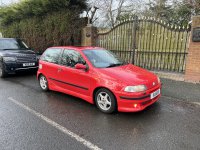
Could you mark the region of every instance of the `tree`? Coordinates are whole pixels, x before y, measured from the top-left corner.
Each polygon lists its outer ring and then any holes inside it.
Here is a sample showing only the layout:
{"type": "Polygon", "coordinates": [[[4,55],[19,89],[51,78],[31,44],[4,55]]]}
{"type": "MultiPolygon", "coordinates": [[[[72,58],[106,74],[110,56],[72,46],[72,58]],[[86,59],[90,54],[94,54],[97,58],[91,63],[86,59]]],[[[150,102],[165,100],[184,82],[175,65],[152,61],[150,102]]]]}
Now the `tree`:
{"type": "Polygon", "coordinates": [[[171,15],[172,11],[172,6],[169,2],[169,0],[149,0],[149,3],[147,3],[148,9],[148,14],[152,17],[154,17],[158,19],[158,18],[164,21],[169,22],[170,20],[171,15]]]}
{"type": "Polygon", "coordinates": [[[90,6],[97,6],[99,9],[96,15],[95,23],[97,26],[106,27],[114,27],[117,21],[118,21],[125,17],[126,18],[134,14],[139,14],[140,11],[141,13],[142,7],[142,2],[144,5],[144,0],[100,0],[102,1],[96,0],[90,0],[89,3],[90,6]]]}
{"type": "Polygon", "coordinates": [[[86,2],[85,1],[87,0],[24,0],[17,3],[9,6],[1,7],[0,11],[1,23],[5,24],[6,25],[12,23],[12,22],[22,20],[27,18],[34,17],[44,16],[49,13],[51,12],[65,10],[77,10],[77,11],[76,15],[78,16],[83,10],[87,8],[86,2]]]}
{"type": "Polygon", "coordinates": [[[37,51],[40,50],[44,50],[49,47],[59,45],[80,45],[81,39],[80,32],[84,25],[85,27],[85,21],[82,19],[80,19],[80,15],[87,7],[86,0],[22,0],[18,3],[13,5],[2,7],[0,10],[1,25],[0,27],[4,37],[21,38],[25,40],[31,47],[37,51]]]}
{"type": "Polygon", "coordinates": [[[190,21],[192,16],[194,15],[198,15],[200,12],[200,0],[149,0],[149,2],[147,3],[145,11],[143,11],[143,15],[145,16],[158,18],[168,23],[173,24],[180,26],[187,26],[189,21],[190,21]]]}
{"type": "Polygon", "coordinates": [[[173,12],[174,10],[173,17],[173,23],[179,25],[183,25],[187,26],[189,21],[191,20],[191,17],[196,15],[200,14],[200,0],[185,0],[178,2],[174,1],[174,7],[173,12]]]}

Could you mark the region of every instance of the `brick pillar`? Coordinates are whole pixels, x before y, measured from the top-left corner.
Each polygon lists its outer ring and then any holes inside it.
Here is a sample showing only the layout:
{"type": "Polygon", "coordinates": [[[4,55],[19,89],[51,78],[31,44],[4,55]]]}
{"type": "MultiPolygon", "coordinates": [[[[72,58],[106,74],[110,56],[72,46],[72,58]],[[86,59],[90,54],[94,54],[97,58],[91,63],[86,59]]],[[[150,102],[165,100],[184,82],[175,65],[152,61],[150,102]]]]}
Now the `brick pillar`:
{"type": "Polygon", "coordinates": [[[188,57],[187,55],[186,64],[185,81],[200,83],[200,16],[196,16],[192,18],[192,29],[190,41],[189,46],[188,57]]]}
{"type": "Polygon", "coordinates": [[[88,24],[90,25],[88,25],[82,29],[82,35],[81,42],[81,46],[96,46],[97,42],[97,28],[92,26],[93,25],[88,24]]]}

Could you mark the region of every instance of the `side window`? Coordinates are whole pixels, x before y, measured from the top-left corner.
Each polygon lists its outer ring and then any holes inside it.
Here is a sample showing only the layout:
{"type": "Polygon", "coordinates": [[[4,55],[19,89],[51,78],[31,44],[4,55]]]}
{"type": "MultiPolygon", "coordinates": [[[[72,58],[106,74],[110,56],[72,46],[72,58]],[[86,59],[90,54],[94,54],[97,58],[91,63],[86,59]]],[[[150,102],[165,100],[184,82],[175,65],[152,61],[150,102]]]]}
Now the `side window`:
{"type": "Polygon", "coordinates": [[[52,63],[58,64],[59,59],[61,51],[61,49],[57,49],[51,48],[53,49],[47,49],[41,58],[41,60],[46,61],[52,63]]]}
{"type": "Polygon", "coordinates": [[[64,50],[61,60],[62,64],[63,65],[74,68],[77,63],[86,64],[85,60],[83,59],[80,53],[74,50],[64,50]]]}

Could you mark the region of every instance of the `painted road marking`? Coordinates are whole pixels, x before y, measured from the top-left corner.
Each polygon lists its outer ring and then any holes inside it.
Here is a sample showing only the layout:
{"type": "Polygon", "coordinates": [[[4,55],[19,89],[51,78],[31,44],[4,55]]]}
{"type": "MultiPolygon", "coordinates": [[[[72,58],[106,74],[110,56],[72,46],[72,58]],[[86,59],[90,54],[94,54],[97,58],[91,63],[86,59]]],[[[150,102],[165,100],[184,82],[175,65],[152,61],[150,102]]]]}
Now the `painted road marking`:
{"type": "Polygon", "coordinates": [[[97,146],[89,141],[83,138],[69,130],[57,123],[50,119],[39,113],[27,106],[19,102],[13,98],[11,97],[10,97],[7,99],[11,101],[20,107],[26,110],[35,116],[36,116],[44,121],[50,125],[54,127],[60,131],[74,139],[79,142],[86,146],[88,148],[92,150],[103,150],[97,146]]]}
{"type": "Polygon", "coordinates": [[[193,104],[198,105],[200,106],[200,102],[192,102],[193,104]]]}

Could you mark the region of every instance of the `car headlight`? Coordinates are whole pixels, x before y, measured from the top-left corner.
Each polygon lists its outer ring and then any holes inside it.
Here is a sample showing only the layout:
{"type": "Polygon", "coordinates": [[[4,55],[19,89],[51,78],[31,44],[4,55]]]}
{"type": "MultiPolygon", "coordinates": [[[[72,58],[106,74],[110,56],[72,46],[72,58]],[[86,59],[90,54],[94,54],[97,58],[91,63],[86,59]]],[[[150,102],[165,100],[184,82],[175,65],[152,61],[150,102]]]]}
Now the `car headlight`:
{"type": "Polygon", "coordinates": [[[9,62],[16,61],[16,58],[14,57],[5,57],[2,59],[6,62],[9,62]]]}
{"type": "Polygon", "coordinates": [[[127,92],[141,92],[146,90],[147,89],[145,85],[139,85],[135,86],[127,86],[124,91],[127,92]]]}

